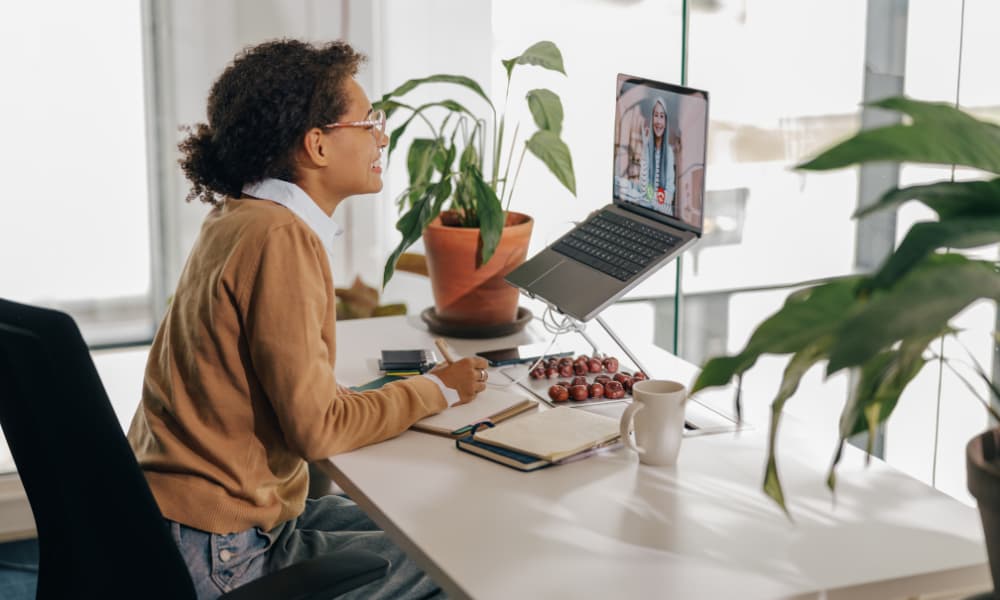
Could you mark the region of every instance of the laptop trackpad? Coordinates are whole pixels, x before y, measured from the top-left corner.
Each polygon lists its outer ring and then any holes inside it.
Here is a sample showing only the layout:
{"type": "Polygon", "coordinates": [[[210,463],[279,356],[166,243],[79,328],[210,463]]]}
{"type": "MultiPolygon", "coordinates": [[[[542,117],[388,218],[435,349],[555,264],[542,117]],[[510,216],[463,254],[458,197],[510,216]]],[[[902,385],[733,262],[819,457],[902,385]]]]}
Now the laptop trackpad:
{"type": "Polygon", "coordinates": [[[551,251],[545,250],[518,267],[506,277],[507,280],[517,286],[524,288],[533,284],[540,278],[544,276],[567,259],[551,251]]]}
{"type": "Polygon", "coordinates": [[[603,304],[623,286],[622,282],[598,272],[587,266],[565,258],[564,262],[531,285],[531,291],[541,298],[548,300],[563,312],[580,318],[591,313],[595,308],[603,304]]]}

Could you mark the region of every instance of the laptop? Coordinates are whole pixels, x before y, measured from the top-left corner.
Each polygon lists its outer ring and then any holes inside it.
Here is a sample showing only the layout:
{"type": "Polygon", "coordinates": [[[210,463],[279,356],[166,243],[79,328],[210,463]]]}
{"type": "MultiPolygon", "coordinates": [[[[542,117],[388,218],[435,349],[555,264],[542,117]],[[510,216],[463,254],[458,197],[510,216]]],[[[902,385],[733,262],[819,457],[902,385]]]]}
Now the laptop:
{"type": "Polygon", "coordinates": [[[507,275],[504,279],[527,295],[545,302],[560,312],[585,323],[696,242],[703,232],[708,111],[708,92],[619,73],[617,79],[614,124],[612,202],[589,215],[585,221],[507,275]]]}

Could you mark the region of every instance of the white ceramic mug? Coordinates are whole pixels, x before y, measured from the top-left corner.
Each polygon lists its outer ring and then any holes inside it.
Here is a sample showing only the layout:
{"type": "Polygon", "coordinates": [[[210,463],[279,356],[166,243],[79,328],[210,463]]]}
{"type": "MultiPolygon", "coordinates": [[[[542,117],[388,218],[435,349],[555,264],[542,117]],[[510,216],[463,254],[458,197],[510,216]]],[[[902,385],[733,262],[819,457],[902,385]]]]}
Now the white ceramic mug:
{"type": "Polygon", "coordinates": [[[683,435],[685,416],[684,408],[687,396],[685,385],[674,381],[660,380],[643,380],[634,383],[632,390],[633,401],[623,414],[620,423],[621,438],[627,446],[637,452],[641,463],[651,465],[672,465],[676,463],[683,435]],[[629,434],[633,427],[633,420],[636,439],[634,443],[629,434]]]}

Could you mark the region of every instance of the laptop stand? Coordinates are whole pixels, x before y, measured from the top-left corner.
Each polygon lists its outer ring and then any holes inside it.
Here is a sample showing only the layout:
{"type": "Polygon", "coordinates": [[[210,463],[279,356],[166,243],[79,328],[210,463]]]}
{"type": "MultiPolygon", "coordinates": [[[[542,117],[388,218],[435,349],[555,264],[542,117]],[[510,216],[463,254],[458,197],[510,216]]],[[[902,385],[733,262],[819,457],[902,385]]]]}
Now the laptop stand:
{"type": "MultiPolygon", "coordinates": [[[[619,337],[600,315],[593,317],[614,341],[625,353],[637,368],[649,378],[653,378],[653,376],[637,357],[619,337]]],[[[574,325],[573,329],[583,337],[592,347],[595,355],[603,355],[595,342],[586,332],[580,321],[573,320],[574,325]]]]}

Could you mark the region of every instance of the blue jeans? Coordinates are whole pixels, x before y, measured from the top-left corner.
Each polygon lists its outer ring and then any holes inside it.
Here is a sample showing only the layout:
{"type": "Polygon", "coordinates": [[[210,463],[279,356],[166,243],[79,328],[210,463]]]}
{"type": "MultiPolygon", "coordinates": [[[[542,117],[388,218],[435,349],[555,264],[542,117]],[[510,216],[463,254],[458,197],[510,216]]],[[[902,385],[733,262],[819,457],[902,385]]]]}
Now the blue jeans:
{"type": "Polygon", "coordinates": [[[39,552],[37,539],[0,544],[0,598],[7,600],[33,600],[36,594],[39,556],[39,552]]]}
{"type": "Polygon", "coordinates": [[[446,598],[443,593],[370,519],[353,501],[341,496],[331,495],[307,500],[304,512],[297,518],[281,524],[269,532],[256,528],[229,534],[213,534],[168,521],[172,535],[188,567],[200,600],[213,600],[225,593],[253,580],[292,564],[339,550],[349,549],[370,551],[390,561],[389,571],[385,578],[366,585],[340,597],[346,600],[435,599],[446,598]]]}

